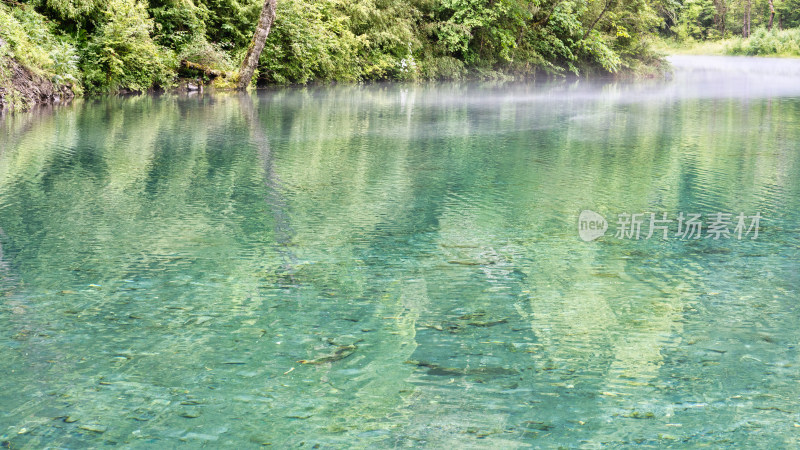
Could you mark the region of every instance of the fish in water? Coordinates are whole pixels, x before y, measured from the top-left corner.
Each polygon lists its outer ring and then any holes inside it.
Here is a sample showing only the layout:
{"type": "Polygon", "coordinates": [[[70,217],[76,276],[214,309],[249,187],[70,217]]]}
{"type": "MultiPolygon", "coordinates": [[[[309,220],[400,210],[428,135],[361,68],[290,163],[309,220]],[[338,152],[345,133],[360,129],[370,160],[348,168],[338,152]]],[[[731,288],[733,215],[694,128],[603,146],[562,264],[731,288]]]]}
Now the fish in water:
{"type": "Polygon", "coordinates": [[[464,376],[477,375],[500,376],[515,375],[520,374],[518,370],[511,368],[498,367],[494,366],[465,368],[445,367],[438,364],[422,361],[409,360],[405,363],[417,365],[417,366],[427,368],[429,375],[448,376],[464,376]]]}
{"type": "Polygon", "coordinates": [[[337,346],[336,350],[332,354],[324,355],[314,359],[310,360],[300,360],[297,362],[303,364],[318,365],[341,360],[353,354],[356,350],[357,346],[353,344],[349,345],[345,345],[337,346]]]}

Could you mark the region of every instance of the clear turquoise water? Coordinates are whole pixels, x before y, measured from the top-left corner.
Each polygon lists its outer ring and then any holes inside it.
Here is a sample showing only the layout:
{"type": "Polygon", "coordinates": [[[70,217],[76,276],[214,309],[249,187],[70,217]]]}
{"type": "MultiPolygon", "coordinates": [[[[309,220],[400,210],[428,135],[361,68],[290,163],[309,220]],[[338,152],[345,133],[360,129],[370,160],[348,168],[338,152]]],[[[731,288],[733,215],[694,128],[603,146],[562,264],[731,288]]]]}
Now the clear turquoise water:
{"type": "Polygon", "coordinates": [[[799,305],[800,86],[795,86],[798,65],[758,72],[760,61],[724,59],[755,73],[710,68],[691,58],[677,60],[674,80],[619,84],[560,83],[537,85],[387,85],[275,90],[246,96],[140,97],[88,101],[52,112],[6,117],[0,127],[0,442],[13,448],[129,446],[154,448],[361,447],[488,447],[709,446],[794,447],[800,445],[799,305]],[[618,239],[613,236],[617,212],[761,213],[758,239],[618,239]],[[578,239],[577,216],[585,208],[606,216],[612,231],[592,243],[578,239]]]}

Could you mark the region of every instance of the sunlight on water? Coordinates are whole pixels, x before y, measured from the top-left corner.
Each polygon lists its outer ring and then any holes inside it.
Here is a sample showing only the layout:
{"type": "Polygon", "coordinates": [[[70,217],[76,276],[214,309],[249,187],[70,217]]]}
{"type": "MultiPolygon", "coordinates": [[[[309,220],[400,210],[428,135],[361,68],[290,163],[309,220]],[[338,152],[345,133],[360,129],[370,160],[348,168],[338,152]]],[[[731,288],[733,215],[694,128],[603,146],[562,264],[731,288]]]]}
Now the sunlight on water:
{"type": "Polygon", "coordinates": [[[763,72],[753,66],[765,60],[724,58],[710,67],[700,59],[675,58],[675,79],[631,84],[556,83],[540,85],[387,85],[276,90],[250,96],[138,97],[88,101],[53,112],[5,117],[0,147],[0,442],[13,448],[132,446],[161,448],[293,446],[350,447],[434,446],[439,448],[615,445],[792,447],[798,445],[800,377],[798,370],[798,224],[800,217],[800,84],[785,83],[784,74],[798,75],[798,62],[769,62],[785,69],[763,72]],[[618,213],[758,213],[763,217],[757,239],[622,239],[614,236],[618,213]],[[587,243],[578,236],[578,213],[593,209],[610,223],[605,236],[587,243]]]}

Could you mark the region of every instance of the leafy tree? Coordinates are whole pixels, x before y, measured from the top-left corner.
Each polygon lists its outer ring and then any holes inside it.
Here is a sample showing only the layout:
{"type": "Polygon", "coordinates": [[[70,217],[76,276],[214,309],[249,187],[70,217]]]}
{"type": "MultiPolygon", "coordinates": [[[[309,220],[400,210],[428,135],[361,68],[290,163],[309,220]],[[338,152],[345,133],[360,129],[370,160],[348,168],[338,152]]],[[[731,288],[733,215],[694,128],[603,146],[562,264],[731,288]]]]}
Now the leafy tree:
{"type": "MultiPolygon", "coordinates": [[[[276,18],[255,71],[261,83],[307,83],[315,81],[391,80],[525,77],[549,74],[629,73],[643,71],[649,65],[657,66],[660,62],[648,48],[650,35],[658,31],[688,39],[714,39],[743,26],[745,2],[752,2],[752,27],[767,26],[769,0],[406,0],[278,0],[276,18]]],[[[82,79],[90,92],[111,92],[127,89],[140,91],[169,84],[176,71],[177,56],[217,70],[232,71],[250,46],[263,0],[35,0],[22,0],[34,5],[38,14],[54,26],[42,28],[44,36],[32,29],[23,32],[33,41],[48,40],[66,45],[62,52],[49,45],[41,64],[65,73],[77,53],[81,55],[80,72],[73,79],[82,79]]],[[[800,23],[799,0],[774,0],[777,22],[784,27],[800,23]]]]}
{"type": "Polygon", "coordinates": [[[154,25],[142,3],[136,0],[110,0],[106,12],[107,22],[103,24],[89,42],[83,56],[83,68],[87,87],[90,92],[110,91],[114,92],[124,89],[143,91],[155,86],[165,86],[170,83],[172,75],[171,68],[175,65],[173,52],[156,45],[151,36],[154,25]]]}
{"type": "Polygon", "coordinates": [[[244,57],[239,70],[239,79],[236,86],[238,90],[244,90],[250,85],[271,28],[274,22],[276,15],[276,0],[264,0],[259,19],[251,42],[244,57]]]}
{"type": "Polygon", "coordinates": [[[257,0],[197,0],[198,7],[208,12],[205,20],[206,34],[209,41],[218,43],[225,49],[230,51],[240,49],[245,49],[249,45],[254,27],[258,20],[261,9],[261,2],[257,0]]]}
{"type": "Polygon", "coordinates": [[[42,15],[30,8],[20,8],[10,9],[4,5],[0,5],[0,38],[6,45],[0,45],[0,56],[11,56],[33,72],[47,77],[58,85],[71,84],[76,91],[80,92],[80,73],[78,65],[78,56],[76,47],[66,39],[56,35],[53,24],[42,15]]]}
{"type": "Polygon", "coordinates": [[[714,27],[715,24],[716,8],[712,0],[687,0],[683,5],[680,11],[680,19],[677,25],[673,29],[680,39],[684,39],[691,38],[701,40],[718,36],[717,31],[714,27]]]}
{"type": "Polygon", "coordinates": [[[776,16],[775,20],[782,28],[789,28],[800,27],[800,0],[775,0],[775,4],[776,16]]]}
{"type": "Polygon", "coordinates": [[[359,40],[347,27],[347,20],[333,1],[323,0],[309,4],[300,0],[283,0],[278,2],[277,16],[274,27],[268,40],[260,62],[261,80],[265,82],[282,84],[291,83],[306,83],[313,80],[337,80],[353,81],[360,78],[360,68],[362,64],[353,64],[357,57],[358,49],[363,46],[363,40],[359,40]]]}
{"type": "Polygon", "coordinates": [[[149,12],[154,20],[155,26],[156,40],[159,44],[172,49],[179,49],[192,42],[200,39],[205,40],[207,28],[205,23],[209,20],[210,12],[204,5],[196,5],[189,0],[150,0],[149,12]]]}
{"type": "Polygon", "coordinates": [[[96,23],[102,20],[103,12],[108,6],[108,0],[32,0],[32,4],[42,13],[47,17],[58,20],[61,26],[70,31],[77,32],[80,30],[86,30],[90,31],[94,30],[96,23]]]}

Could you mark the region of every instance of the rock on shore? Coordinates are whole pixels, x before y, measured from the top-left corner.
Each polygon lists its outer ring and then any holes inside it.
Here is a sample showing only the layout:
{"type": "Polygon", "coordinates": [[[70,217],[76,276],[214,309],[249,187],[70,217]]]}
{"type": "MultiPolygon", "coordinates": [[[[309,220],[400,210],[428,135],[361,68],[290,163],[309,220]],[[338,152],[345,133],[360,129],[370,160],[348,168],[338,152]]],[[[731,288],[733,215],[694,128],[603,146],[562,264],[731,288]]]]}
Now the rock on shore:
{"type": "Polygon", "coordinates": [[[0,57],[0,113],[15,111],[26,111],[38,105],[58,103],[68,101],[75,96],[69,86],[58,86],[51,81],[30,71],[11,58],[5,57],[0,57]]]}

